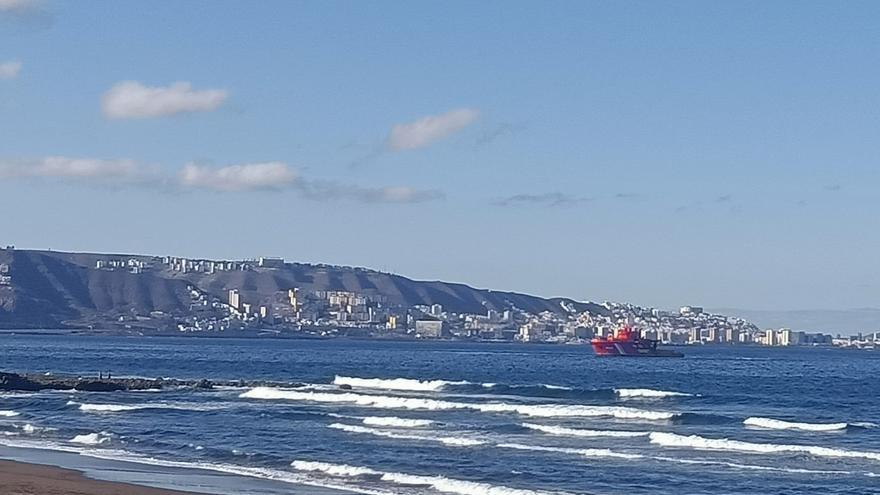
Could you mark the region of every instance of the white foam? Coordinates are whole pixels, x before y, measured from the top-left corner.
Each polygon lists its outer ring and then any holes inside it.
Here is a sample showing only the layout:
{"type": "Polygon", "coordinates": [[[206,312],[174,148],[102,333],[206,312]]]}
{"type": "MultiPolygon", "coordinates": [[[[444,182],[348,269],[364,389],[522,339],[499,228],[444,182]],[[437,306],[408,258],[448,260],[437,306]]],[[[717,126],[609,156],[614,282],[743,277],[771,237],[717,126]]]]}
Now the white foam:
{"type": "Polygon", "coordinates": [[[750,417],[742,422],[748,426],[769,429],[794,429],[808,431],[820,432],[837,431],[846,429],[849,425],[843,422],[837,423],[807,423],[791,422],[769,418],[757,417],[750,417]]]}
{"type": "Polygon", "coordinates": [[[548,384],[540,384],[539,386],[547,389],[554,390],[572,390],[572,388],[571,387],[563,386],[548,384]]]}
{"type": "Polygon", "coordinates": [[[69,441],[72,443],[76,443],[86,445],[102,445],[111,441],[110,435],[105,432],[98,433],[93,433],[81,435],[76,436],[69,441]]]}
{"type": "Polygon", "coordinates": [[[327,427],[352,433],[365,434],[394,439],[423,441],[438,442],[445,445],[466,447],[482,445],[487,442],[466,437],[444,436],[439,436],[424,434],[418,434],[400,433],[353,425],[334,423],[327,427]]]}
{"type": "Polygon", "coordinates": [[[523,427],[553,435],[579,437],[633,437],[648,436],[650,432],[610,430],[577,429],[557,426],[528,423],[522,423],[523,427]]]}
{"type": "Polygon", "coordinates": [[[384,481],[400,485],[429,487],[439,492],[462,495],[549,495],[553,493],[557,495],[565,495],[558,492],[547,492],[513,488],[485,483],[453,479],[442,476],[425,476],[391,472],[384,472],[365,467],[296,460],[291,465],[294,469],[311,472],[319,472],[333,476],[344,477],[375,476],[384,481]]]}
{"type": "Polygon", "coordinates": [[[562,453],[594,458],[616,458],[632,460],[645,458],[639,454],[631,454],[616,452],[606,449],[588,449],[530,445],[514,443],[501,443],[496,447],[519,450],[562,453]]]}
{"type": "Polygon", "coordinates": [[[843,458],[862,458],[876,461],[880,461],[880,452],[857,451],[809,445],[772,444],[768,443],[755,443],[725,439],[713,439],[694,435],[686,436],[670,433],[652,432],[649,437],[651,442],[660,446],[687,448],[703,450],[729,451],[756,454],[796,453],[802,453],[820,457],[843,458]]]}
{"type": "Polygon", "coordinates": [[[227,405],[195,403],[150,403],[128,404],[98,404],[78,403],[70,400],[66,405],[78,405],[81,411],[95,413],[111,413],[126,412],[150,409],[161,409],[191,411],[209,411],[229,408],[227,405]]]}
{"type": "Polygon", "coordinates": [[[348,393],[329,393],[307,392],[266,387],[257,387],[240,395],[241,398],[268,400],[282,400],[353,404],[357,406],[386,409],[439,410],[472,410],[490,413],[515,413],[528,416],[541,417],[612,417],[620,419],[665,420],[673,418],[677,413],[645,410],[626,407],[547,404],[483,403],[466,403],[432,399],[348,393]]]}
{"type": "Polygon", "coordinates": [[[692,394],[679,392],[649,389],[634,389],[622,388],[620,389],[614,389],[615,393],[622,398],[658,398],[691,396],[692,394]]]}
{"type": "Polygon", "coordinates": [[[405,428],[416,428],[428,426],[434,423],[434,421],[422,419],[413,419],[394,417],[378,417],[370,416],[362,419],[362,421],[365,425],[405,428]]]}
{"type": "Polygon", "coordinates": [[[20,415],[18,412],[9,410],[0,410],[0,417],[16,417],[20,415]]]}
{"type": "Polygon", "coordinates": [[[692,459],[674,458],[658,456],[651,459],[682,464],[696,465],[717,466],[743,470],[778,472],[794,474],[847,475],[857,474],[850,471],[828,470],[814,470],[802,468],[790,468],[770,466],[744,464],[724,461],[716,461],[697,459],[692,459]]]}
{"type": "Polygon", "coordinates": [[[334,379],[333,384],[338,385],[346,385],[355,387],[390,390],[411,391],[438,391],[448,386],[455,385],[465,385],[471,383],[466,381],[424,380],[401,378],[387,379],[347,377],[337,375],[334,379]]]}

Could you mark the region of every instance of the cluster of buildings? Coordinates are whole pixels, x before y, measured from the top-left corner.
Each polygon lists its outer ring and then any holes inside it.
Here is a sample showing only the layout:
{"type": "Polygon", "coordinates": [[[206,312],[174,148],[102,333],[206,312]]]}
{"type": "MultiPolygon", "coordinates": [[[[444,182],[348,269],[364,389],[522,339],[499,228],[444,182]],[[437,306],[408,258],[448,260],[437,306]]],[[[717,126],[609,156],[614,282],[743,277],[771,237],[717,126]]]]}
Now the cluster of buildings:
{"type": "MultiPolygon", "coordinates": [[[[175,319],[178,330],[188,332],[245,330],[293,331],[326,335],[353,334],[364,336],[405,336],[428,339],[452,338],[478,340],[558,343],[587,341],[592,338],[612,335],[624,322],[628,322],[645,337],[673,345],[738,345],[803,346],[830,345],[858,348],[880,348],[880,333],[843,338],[819,333],[808,333],[785,328],[762,330],[742,318],[712,314],[697,306],[683,306],[677,311],[667,311],[624,303],[604,302],[600,311],[581,311],[562,305],[562,311],[533,314],[513,306],[503,310],[487,307],[478,312],[451,312],[439,304],[400,307],[390,304],[384,296],[340,290],[305,291],[298,287],[285,288],[270,296],[238,288],[228,288],[225,297],[212,296],[191,285],[191,301],[183,317],[175,319]]],[[[283,258],[264,257],[241,261],[219,261],[166,256],[161,258],[112,258],[97,260],[95,268],[103,270],[125,270],[135,274],[157,268],[183,274],[200,274],[282,268],[286,265],[283,258]]],[[[0,264],[0,286],[10,284],[9,265],[0,264]]],[[[172,318],[164,314],[151,316],[172,318]]]]}
{"type": "Polygon", "coordinates": [[[12,279],[10,273],[10,268],[8,264],[2,263],[4,264],[0,264],[0,286],[8,286],[12,284],[12,279]]]}

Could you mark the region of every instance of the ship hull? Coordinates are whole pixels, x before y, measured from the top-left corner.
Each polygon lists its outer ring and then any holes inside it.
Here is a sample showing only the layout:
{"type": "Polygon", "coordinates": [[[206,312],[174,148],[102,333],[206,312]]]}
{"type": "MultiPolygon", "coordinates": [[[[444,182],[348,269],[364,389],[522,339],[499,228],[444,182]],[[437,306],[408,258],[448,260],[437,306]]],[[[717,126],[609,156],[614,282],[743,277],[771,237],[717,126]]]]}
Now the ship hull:
{"type": "Polygon", "coordinates": [[[684,357],[679,352],[662,349],[658,349],[648,346],[640,346],[638,341],[624,341],[601,340],[591,342],[595,355],[602,357],[684,357]]]}

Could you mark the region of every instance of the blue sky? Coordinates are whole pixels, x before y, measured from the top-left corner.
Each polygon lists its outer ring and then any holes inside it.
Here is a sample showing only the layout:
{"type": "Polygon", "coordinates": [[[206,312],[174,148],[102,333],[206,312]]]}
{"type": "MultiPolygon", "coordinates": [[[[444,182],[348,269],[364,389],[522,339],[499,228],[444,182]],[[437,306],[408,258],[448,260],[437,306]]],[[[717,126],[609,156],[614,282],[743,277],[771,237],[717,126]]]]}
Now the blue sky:
{"type": "Polygon", "coordinates": [[[878,159],[880,148],[880,4],[873,2],[270,2],[195,1],[177,2],[0,0],[0,242],[26,247],[231,258],[276,255],[300,261],[366,266],[418,278],[458,281],[481,287],[670,307],[686,304],[760,309],[876,307],[880,294],[878,159]]]}

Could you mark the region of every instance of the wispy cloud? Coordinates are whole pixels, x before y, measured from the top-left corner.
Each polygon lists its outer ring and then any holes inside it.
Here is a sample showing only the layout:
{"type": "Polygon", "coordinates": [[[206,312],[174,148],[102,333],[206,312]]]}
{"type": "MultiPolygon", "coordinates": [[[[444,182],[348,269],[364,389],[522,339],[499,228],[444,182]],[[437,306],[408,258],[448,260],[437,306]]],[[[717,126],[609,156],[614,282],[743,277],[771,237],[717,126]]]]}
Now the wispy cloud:
{"type": "Polygon", "coordinates": [[[54,156],[34,159],[0,159],[0,181],[11,180],[53,181],[62,183],[98,185],[112,187],[154,187],[167,192],[178,193],[201,191],[212,191],[219,194],[240,193],[254,193],[269,191],[286,191],[309,200],[320,201],[353,201],[363,203],[384,203],[405,204],[418,203],[443,199],[444,195],[441,191],[404,186],[389,186],[369,187],[332,181],[312,180],[303,177],[297,169],[282,162],[267,162],[238,164],[216,167],[204,164],[187,163],[174,174],[164,173],[157,166],[146,166],[133,159],[103,159],[54,156]]]}
{"type": "Polygon", "coordinates": [[[7,13],[24,13],[41,8],[42,1],[34,0],[0,0],[0,12],[7,13]]]}
{"type": "Polygon", "coordinates": [[[501,138],[520,132],[525,129],[525,125],[520,124],[500,123],[494,127],[487,129],[476,139],[475,144],[476,147],[480,147],[488,145],[501,138]]]}
{"type": "Polygon", "coordinates": [[[7,62],[0,63],[0,80],[7,80],[16,78],[18,76],[22,66],[21,62],[17,61],[9,61],[7,62]]]}
{"type": "Polygon", "coordinates": [[[186,164],[178,174],[179,182],[183,187],[206,189],[221,191],[246,191],[251,190],[282,189],[294,185],[299,177],[298,172],[282,162],[267,162],[261,163],[231,165],[218,168],[192,163],[186,164]]]}
{"type": "Polygon", "coordinates": [[[614,199],[636,199],[641,197],[641,195],[637,193],[624,192],[620,192],[613,195],[614,199]]]}
{"type": "Polygon", "coordinates": [[[228,91],[217,89],[194,90],[189,82],[177,82],[165,87],[150,87],[136,81],[124,81],[115,85],[103,95],[101,103],[103,114],[110,119],[138,119],[164,117],[184,113],[203,112],[215,110],[228,99],[228,91]]]}
{"type": "Polygon", "coordinates": [[[68,180],[102,183],[129,183],[153,181],[156,177],[155,170],[151,167],[144,167],[134,160],[126,159],[111,159],[77,158],[58,156],[52,156],[38,159],[0,160],[0,179],[33,178],[68,180]]]}
{"type": "Polygon", "coordinates": [[[53,22],[53,15],[44,8],[44,2],[40,0],[0,0],[0,21],[4,18],[20,21],[38,28],[51,26],[53,22]]]}
{"type": "Polygon", "coordinates": [[[538,205],[550,207],[572,206],[592,201],[591,198],[571,196],[560,192],[547,192],[549,193],[531,194],[519,194],[510,196],[493,201],[493,204],[497,206],[515,206],[538,205]]]}
{"type": "Polygon", "coordinates": [[[839,191],[843,188],[838,184],[829,184],[824,187],[824,191],[835,192],[839,191]]]}
{"type": "Polygon", "coordinates": [[[392,151],[412,150],[426,147],[463,129],[479,118],[479,111],[468,108],[461,108],[452,110],[442,114],[426,116],[412,122],[394,125],[387,139],[387,148],[392,151]]]}
{"type": "Polygon", "coordinates": [[[353,200],[366,203],[391,203],[406,204],[419,203],[443,199],[445,195],[439,190],[426,190],[405,186],[375,187],[366,187],[327,181],[304,181],[299,184],[300,191],[309,199],[322,201],[333,200],[353,200]]]}

